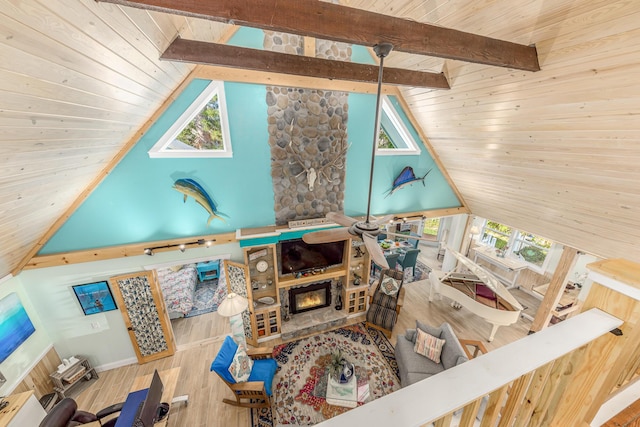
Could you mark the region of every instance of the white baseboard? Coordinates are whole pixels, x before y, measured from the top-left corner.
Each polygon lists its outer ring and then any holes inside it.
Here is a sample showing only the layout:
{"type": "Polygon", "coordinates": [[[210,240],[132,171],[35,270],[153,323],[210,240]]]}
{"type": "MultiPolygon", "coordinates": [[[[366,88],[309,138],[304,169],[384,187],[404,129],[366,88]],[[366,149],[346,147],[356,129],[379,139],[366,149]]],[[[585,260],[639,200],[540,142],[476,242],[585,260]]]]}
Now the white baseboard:
{"type": "Polygon", "coordinates": [[[101,365],[94,367],[97,372],[101,372],[106,371],[133,364],[137,363],[137,358],[133,357],[133,358],[124,359],[119,361],[114,362],[101,365]]]}

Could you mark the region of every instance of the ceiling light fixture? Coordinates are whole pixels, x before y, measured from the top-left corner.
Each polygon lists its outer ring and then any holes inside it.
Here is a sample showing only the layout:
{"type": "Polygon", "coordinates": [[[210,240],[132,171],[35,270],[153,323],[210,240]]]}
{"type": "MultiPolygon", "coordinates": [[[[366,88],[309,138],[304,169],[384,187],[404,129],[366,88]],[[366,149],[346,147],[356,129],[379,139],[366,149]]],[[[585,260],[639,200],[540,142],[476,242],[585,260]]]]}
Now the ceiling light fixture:
{"type": "Polygon", "coordinates": [[[174,244],[170,244],[162,246],[158,246],[145,248],[144,249],[143,253],[149,256],[153,256],[155,250],[162,249],[167,249],[178,248],[183,253],[188,247],[193,246],[199,246],[204,245],[207,247],[211,247],[215,239],[206,240],[204,239],[199,239],[195,241],[174,244]]]}

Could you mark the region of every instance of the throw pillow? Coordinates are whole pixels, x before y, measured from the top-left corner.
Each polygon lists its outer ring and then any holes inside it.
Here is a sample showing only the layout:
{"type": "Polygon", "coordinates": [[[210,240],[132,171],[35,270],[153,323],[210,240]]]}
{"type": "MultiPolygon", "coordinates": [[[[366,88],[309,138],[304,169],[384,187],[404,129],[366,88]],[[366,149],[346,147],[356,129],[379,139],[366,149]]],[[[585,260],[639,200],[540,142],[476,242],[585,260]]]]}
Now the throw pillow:
{"type": "Polygon", "coordinates": [[[444,345],[446,341],[435,337],[419,329],[417,331],[416,341],[414,347],[414,352],[422,355],[439,364],[440,362],[440,356],[444,345]]]}
{"type": "Polygon", "coordinates": [[[400,283],[395,279],[391,277],[387,277],[382,280],[380,287],[380,291],[389,296],[393,296],[397,293],[400,288],[400,283]]]}
{"type": "Polygon", "coordinates": [[[416,328],[428,333],[429,334],[434,336],[438,338],[440,338],[442,334],[442,325],[438,327],[434,327],[416,320],[416,328]]]}
{"type": "Polygon", "coordinates": [[[229,371],[237,383],[246,382],[249,378],[253,366],[253,362],[246,352],[245,348],[241,344],[237,350],[229,367],[229,371]]]}

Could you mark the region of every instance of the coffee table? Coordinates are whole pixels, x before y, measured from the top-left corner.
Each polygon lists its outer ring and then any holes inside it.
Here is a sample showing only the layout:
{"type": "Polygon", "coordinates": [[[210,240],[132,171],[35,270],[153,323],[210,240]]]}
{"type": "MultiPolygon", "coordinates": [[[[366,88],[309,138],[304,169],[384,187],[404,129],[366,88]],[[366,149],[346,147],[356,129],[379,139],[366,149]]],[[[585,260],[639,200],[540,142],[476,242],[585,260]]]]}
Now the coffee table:
{"type": "Polygon", "coordinates": [[[356,367],[355,374],[349,382],[343,384],[330,377],[328,369],[324,372],[313,391],[313,396],[325,398],[327,403],[333,405],[351,408],[355,408],[360,403],[364,403],[370,400],[369,386],[368,377],[363,369],[356,367]]]}

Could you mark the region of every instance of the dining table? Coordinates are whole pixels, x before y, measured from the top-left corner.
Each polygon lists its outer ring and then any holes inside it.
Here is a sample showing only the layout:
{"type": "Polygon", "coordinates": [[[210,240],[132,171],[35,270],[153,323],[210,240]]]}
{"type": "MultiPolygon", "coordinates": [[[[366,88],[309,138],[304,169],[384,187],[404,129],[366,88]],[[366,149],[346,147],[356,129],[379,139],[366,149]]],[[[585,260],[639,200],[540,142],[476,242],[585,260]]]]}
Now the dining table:
{"type": "Polygon", "coordinates": [[[385,256],[396,253],[403,254],[409,249],[413,249],[413,245],[405,241],[394,241],[386,239],[379,242],[380,247],[382,248],[385,256]]]}

